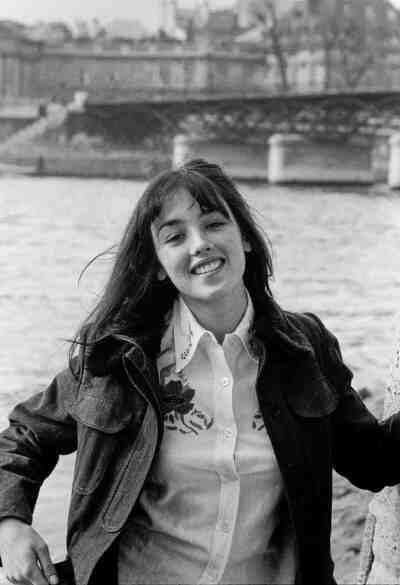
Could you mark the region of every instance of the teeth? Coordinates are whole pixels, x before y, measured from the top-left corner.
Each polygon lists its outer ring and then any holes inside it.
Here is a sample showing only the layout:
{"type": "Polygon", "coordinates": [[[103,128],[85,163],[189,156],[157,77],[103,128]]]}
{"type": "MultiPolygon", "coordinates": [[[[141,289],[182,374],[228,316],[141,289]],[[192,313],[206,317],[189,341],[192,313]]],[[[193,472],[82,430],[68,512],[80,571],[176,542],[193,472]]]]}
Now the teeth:
{"type": "Polygon", "coordinates": [[[216,260],[205,264],[203,264],[195,268],[194,271],[197,274],[202,274],[216,270],[222,263],[222,261],[220,260],[216,260]]]}

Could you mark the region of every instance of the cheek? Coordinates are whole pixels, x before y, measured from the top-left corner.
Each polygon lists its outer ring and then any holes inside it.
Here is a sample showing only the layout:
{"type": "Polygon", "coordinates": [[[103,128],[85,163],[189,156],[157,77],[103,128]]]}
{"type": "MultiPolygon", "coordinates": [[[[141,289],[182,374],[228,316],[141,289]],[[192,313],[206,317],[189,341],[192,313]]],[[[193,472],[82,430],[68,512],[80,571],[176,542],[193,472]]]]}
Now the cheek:
{"type": "Polygon", "coordinates": [[[158,259],[160,264],[162,268],[165,272],[172,280],[183,270],[182,265],[182,261],[179,256],[179,254],[175,254],[170,252],[166,253],[159,252],[158,255],[158,259]]]}
{"type": "Polygon", "coordinates": [[[246,246],[247,248],[245,241],[239,236],[240,237],[232,238],[232,239],[229,244],[229,247],[232,252],[232,254],[240,257],[244,256],[246,251],[246,246]]]}
{"type": "Polygon", "coordinates": [[[168,275],[169,277],[169,269],[167,259],[163,253],[156,247],[155,249],[155,253],[157,261],[157,276],[159,280],[164,280],[168,275]]]}

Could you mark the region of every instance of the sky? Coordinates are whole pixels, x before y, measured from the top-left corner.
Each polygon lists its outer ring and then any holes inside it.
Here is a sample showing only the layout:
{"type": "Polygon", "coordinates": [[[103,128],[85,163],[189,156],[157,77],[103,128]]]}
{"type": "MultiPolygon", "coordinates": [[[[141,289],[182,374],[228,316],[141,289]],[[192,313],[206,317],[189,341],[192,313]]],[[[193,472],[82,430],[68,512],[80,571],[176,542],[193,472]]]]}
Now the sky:
{"type": "MultiPolygon", "coordinates": [[[[54,20],[60,20],[72,23],[79,19],[89,21],[97,17],[103,24],[115,19],[125,18],[132,19],[139,19],[145,24],[146,28],[155,29],[159,23],[158,11],[159,0],[67,0],[62,2],[55,0],[0,0],[0,19],[9,19],[24,22],[29,24],[39,20],[49,21],[54,20]]],[[[212,7],[228,6],[233,4],[235,0],[211,0],[208,4],[212,7]]],[[[178,4],[183,7],[192,6],[196,0],[179,0],[178,4]]]]}
{"type": "MultiPolygon", "coordinates": [[[[124,18],[141,20],[149,30],[154,30],[159,23],[158,16],[159,12],[158,7],[160,0],[111,0],[68,0],[61,2],[54,0],[0,0],[0,19],[9,19],[24,22],[29,24],[39,20],[49,21],[54,20],[61,20],[73,23],[80,19],[89,21],[97,17],[103,24],[115,19],[124,18]]],[[[214,7],[231,6],[235,0],[209,0],[209,6],[214,7]]],[[[177,0],[180,6],[192,6],[197,0],[177,0]]],[[[400,0],[392,0],[393,4],[400,8],[400,0]]]]}

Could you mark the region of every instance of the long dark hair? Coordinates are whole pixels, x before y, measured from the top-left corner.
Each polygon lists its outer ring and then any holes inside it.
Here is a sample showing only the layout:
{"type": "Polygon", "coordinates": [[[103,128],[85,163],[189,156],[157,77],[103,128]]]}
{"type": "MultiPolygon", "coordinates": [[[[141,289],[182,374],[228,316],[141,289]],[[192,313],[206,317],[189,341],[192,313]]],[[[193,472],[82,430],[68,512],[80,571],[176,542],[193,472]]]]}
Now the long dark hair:
{"type": "Polygon", "coordinates": [[[95,354],[97,345],[111,334],[139,341],[152,336],[160,337],[166,314],[170,309],[177,294],[177,290],[168,278],[162,281],[158,279],[159,264],[151,234],[151,224],[160,214],[166,199],[181,189],[187,190],[203,209],[219,211],[225,215],[227,205],[238,225],[243,237],[251,245],[251,251],[246,253],[246,265],[244,275],[244,282],[251,296],[256,310],[265,299],[265,295],[272,297],[269,280],[273,273],[272,260],[267,238],[255,221],[249,206],[232,181],[219,166],[200,159],[190,161],[177,169],[163,172],[150,182],[134,209],[118,247],[113,267],[101,297],[79,330],[71,346],[70,361],[78,345],[83,346],[83,363],[88,353],[95,354]]]}

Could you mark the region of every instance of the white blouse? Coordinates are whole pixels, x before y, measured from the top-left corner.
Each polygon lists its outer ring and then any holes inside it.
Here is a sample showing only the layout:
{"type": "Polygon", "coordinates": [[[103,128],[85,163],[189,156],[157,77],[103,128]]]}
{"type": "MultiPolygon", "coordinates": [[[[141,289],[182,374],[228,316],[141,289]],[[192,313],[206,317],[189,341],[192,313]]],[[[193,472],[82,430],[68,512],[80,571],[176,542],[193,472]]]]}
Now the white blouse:
{"type": "Polygon", "coordinates": [[[214,335],[201,326],[182,300],[176,301],[168,330],[164,335],[158,360],[158,369],[164,397],[164,435],[159,454],[152,468],[141,497],[138,510],[121,539],[119,550],[119,585],[138,583],[195,583],[205,585],[221,583],[294,583],[294,550],[291,542],[283,551],[269,550],[268,545],[278,521],[278,504],[283,494],[282,480],[273,449],[260,414],[255,386],[259,359],[252,347],[249,331],[253,317],[252,303],[249,296],[247,310],[234,332],[226,335],[222,344],[218,343],[214,335]]]}

